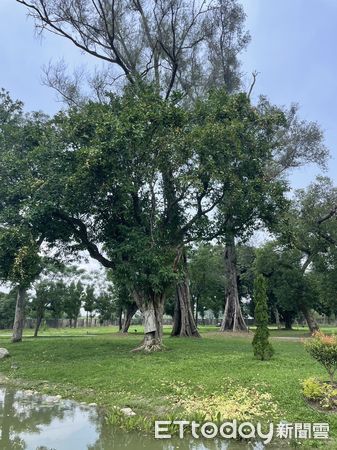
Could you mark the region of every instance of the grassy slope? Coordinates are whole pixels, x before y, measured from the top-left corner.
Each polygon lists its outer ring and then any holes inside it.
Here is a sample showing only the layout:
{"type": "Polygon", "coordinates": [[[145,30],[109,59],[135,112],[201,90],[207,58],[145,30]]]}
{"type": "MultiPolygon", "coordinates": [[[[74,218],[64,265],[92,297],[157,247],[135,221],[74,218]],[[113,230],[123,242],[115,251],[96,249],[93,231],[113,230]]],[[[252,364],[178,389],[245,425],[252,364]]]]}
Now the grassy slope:
{"type": "MultiPolygon", "coordinates": [[[[8,348],[13,357],[0,361],[0,371],[7,376],[28,381],[27,386],[35,387],[39,390],[87,402],[95,402],[109,408],[113,406],[130,406],[140,415],[151,416],[161,414],[170,408],[171,404],[166,397],[174,394],[174,385],[180,382],[186,383],[192,392],[198,386],[203,386],[205,396],[223,391],[229,378],[240,386],[253,387],[270,393],[279,406],[276,419],[284,419],[290,422],[320,422],[329,421],[333,436],[337,436],[337,417],[316,412],[309,408],[302,399],[300,383],[303,378],[316,375],[325,378],[325,372],[306,354],[301,340],[273,339],[275,355],[271,361],[265,363],[253,359],[251,345],[251,336],[234,337],[229,335],[222,336],[205,328],[203,339],[184,339],[165,337],[166,351],[149,355],[129,353],[141,340],[141,327],[132,327],[130,336],[119,336],[112,328],[99,329],[99,335],[86,335],[87,329],[47,331],[39,339],[27,338],[20,344],[10,344],[7,337],[0,337],[0,346],[8,348]],[[74,335],[61,337],[65,333],[74,335]],[[16,369],[11,368],[14,362],[16,369]],[[53,336],[57,332],[60,336],[53,336]]],[[[298,336],[304,335],[304,331],[297,331],[292,334],[298,336]]],[[[273,335],[278,336],[282,335],[282,331],[273,331],[273,335]]],[[[97,333],[97,329],[88,329],[88,333],[97,333]]]]}

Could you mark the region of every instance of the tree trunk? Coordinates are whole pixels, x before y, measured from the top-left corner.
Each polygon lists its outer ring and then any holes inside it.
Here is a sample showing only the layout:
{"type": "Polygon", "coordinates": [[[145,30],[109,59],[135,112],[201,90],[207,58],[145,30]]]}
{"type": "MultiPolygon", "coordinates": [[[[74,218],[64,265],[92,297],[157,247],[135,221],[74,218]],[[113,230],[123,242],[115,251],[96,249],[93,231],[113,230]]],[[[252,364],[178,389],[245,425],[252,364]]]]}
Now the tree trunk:
{"type": "Polygon", "coordinates": [[[123,311],[121,307],[119,310],[118,322],[119,332],[121,332],[123,327],[123,323],[122,319],[123,311]]]}
{"type": "Polygon", "coordinates": [[[312,310],[310,310],[307,306],[303,304],[304,305],[300,305],[300,309],[303,314],[305,318],[309,329],[311,334],[316,333],[314,332],[319,331],[319,326],[314,318],[312,310]]]}
{"type": "Polygon", "coordinates": [[[42,323],[43,315],[38,315],[37,318],[36,324],[34,332],[34,337],[37,337],[38,336],[38,332],[41,324],[42,323]]]}
{"type": "Polygon", "coordinates": [[[225,331],[249,331],[243,317],[239,300],[236,261],[236,253],[234,237],[231,237],[226,244],[225,253],[225,261],[227,285],[226,292],[226,298],[224,315],[220,331],[224,332],[225,331]]]}
{"type": "Polygon", "coordinates": [[[132,319],[138,309],[138,307],[136,303],[131,303],[129,304],[128,305],[125,313],[125,317],[124,322],[122,328],[122,332],[124,333],[128,333],[128,330],[131,324],[132,319]]]}
{"type": "Polygon", "coordinates": [[[291,313],[286,312],[283,314],[285,325],[285,329],[288,330],[292,330],[292,328],[293,318],[291,313]]]}
{"type": "Polygon", "coordinates": [[[281,325],[280,320],[279,312],[276,306],[274,306],[273,309],[273,311],[275,318],[276,325],[278,329],[281,329],[281,325]]]}
{"type": "Polygon", "coordinates": [[[163,322],[164,304],[164,294],[158,294],[152,293],[148,296],[145,296],[143,292],[134,291],[133,296],[137,305],[144,317],[144,342],[137,348],[133,351],[139,351],[150,352],[157,351],[162,349],[163,322]]]}
{"type": "Polygon", "coordinates": [[[17,296],[14,324],[13,326],[12,341],[13,343],[22,341],[23,330],[24,324],[24,316],[26,293],[26,289],[22,287],[19,286],[17,296]]]}
{"type": "Polygon", "coordinates": [[[195,306],[195,323],[197,327],[198,325],[198,297],[196,297],[195,306]]]}
{"type": "Polygon", "coordinates": [[[170,336],[189,337],[201,337],[196,325],[192,310],[188,276],[186,275],[183,281],[177,283],[176,290],[176,298],[174,315],[173,322],[173,328],[170,336]]]}

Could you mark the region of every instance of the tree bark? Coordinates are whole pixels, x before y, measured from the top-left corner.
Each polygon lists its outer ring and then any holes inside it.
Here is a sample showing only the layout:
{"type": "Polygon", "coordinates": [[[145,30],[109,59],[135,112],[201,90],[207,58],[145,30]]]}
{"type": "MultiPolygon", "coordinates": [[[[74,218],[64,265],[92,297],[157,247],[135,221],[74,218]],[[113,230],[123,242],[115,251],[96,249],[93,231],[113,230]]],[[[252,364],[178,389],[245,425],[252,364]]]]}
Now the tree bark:
{"type": "Polygon", "coordinates": [[[201,337],[199,332],[197,328],[192,309],[188,275],[186,273],[184,280],[177,283],[176,290],[176,299],[173,322],[173,328],[170,336],[189,337],[201,337]]]}
{"type": "Polygon", "coordinates": [[[236,259],[236,253],[234,237],[230,237],[227,241],[225,249],[225,266],[227,282],[225,308],[224,315],[220,331],[230,331],[234,332],[241,331],[248,331],[248,329],[242,314],[241,306],[239,301],[238,286],[236,259]]]}
{"type": "Polygon", "coordinates": [[[138,309],[138,307],[136,303],[131,303],[129,304],[128,305],[125,313],[125,317],[124,322],[122,328],[122,332],[124,333],[128,333],[128,330],[131,324],[132,319],[138,309]]]}
{"type": "Polygon", "coordinates": [[[159,294],[152,292],[150,295],[146,296],[142,292],[134,291],[133,296],[137,305],[144,317],[144,339],[142,344],[137,348],[133,350],[135,351],[154,352],[162,349],[163,322],[164,304],[164,293],[159,294]]]}
{"type": "Polygon", "coordinates": [[[37,319],[35,328],[34,333],[34,337],[37,337],[38,336],[38,332],[41,324],[42,323],[43,315],[39,315],[38,317],[37,315],[37,319]]]}
{"type": "Polygon", "coordinates": [[[319,326],[314,317],[313,314],[312,310],[310,310],[307,306],[307,305],[302,304],[301,306],[300,304],[300,309],[303,314],[305,318],[309,329],[311,334],[316,333],[314,332],[319,331],[319,326]]]}
{"type": "Polygon", "coordinates": [[[13,327],[12,340],[13,343],[22,341],[23,330],[24,324],[25,300],[26,298],[26,288],[19,286],[18,289],[16,305],[15,316],[13,327]]]}

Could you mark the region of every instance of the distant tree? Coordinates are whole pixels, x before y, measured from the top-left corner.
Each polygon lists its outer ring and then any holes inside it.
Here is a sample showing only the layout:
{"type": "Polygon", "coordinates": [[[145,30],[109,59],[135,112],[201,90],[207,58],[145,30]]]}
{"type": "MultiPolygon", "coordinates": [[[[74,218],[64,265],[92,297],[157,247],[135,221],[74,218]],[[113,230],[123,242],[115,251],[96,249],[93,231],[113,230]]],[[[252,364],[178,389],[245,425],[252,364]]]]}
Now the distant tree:
{"type": "Polygon", "coordinates": [[[60,319],[63,313],[65,302],[67,298],[67,285],[61,280],[56,280],[44,279],[35,284],[35,292],[32,296],[29,304],[31,313],[36,319],[36,324],[34,333],[34,337],[37,337],[43,319],[47,316],[51,317],[55,319],[60,319]]]}
{"type": "Polygon", "coordinates": [[[80,313],[84,291],[83,287],[81,282],[72,282],[66,289],[64,303],[64,311],[67,317],[70,321],[70,327],[73,325],[75,329],[77,325],[77,320],[80,313]]]}
{"type": "Polygon", "coordinates": [[[319,309],[320,298],[317,292],[314,291],[315,285],[312,274],[316,267],[318,268],[323,259],[333,261],[333,256],[336,252],[337,240],[337,189],[329,178],[323,177],[318,177],[315,182],[310,184],[308,188],[296,191],[294,200],[291,207],[285,216],[279,223],[278,240],[285,250],[292,249],[293,254],[297,251],[303,283],[309,286],[305,292],[312,292],[315,299],[313,302],[301,301],[301,295],[297,303],[300,310],[307,322],[309,328],[312,333],[318,330],[318,325],[314,317],[312,309],[319,309]]]}
{"type": "Polygon", "coordinates": [[[255,357],[261,360],[269,360],[274,352],[272,347],[268,340],[269,335],[268,324],[268,309],[267,302],[266,283],[264,278],[262,275],[258,275],[254,283],[254,291],[255,313],[254,315],[256,324],[256,329],[252,343],[255,357]]]}
{"type": "Polygon", "coordinates": [[[223,309],[223,301],[225,286],[223,247],[207,244],[199,247],[191,252],[190,263],[191,289],[193,299],[195,303],[196,315],[198,312],[203,316],[205,310],[211,310],[218,321],[220,313],[223,309]]]}
{"type": "Polygon", "coordinates": [[[45,282],[41,282],[35,286],[35,294],[32,299],[30,303],[30,308],[36,318],[36,323],[34,333],[34,337],[38,337],[38,332],[45,314],[45,309],[46,311],[47,306],[50,302],[49,289],[50,286],[45,282]]]}
{"type": "Polygon", "coordinates": [[[95,290],[94,286],[87,286],[83,295],[83,307],[86,312],[86,326],[88,326],[89,324],[89,316],[90,318],[90,327],[92,323],[93,314],[95,310],[95,305],[96,299],[95,290]]]}
{"type": "Polygon", "coordinates": [[[99,320],[102,325],[104,321],[112,321],[116,312],[116,305],[115,300],[111,292],[104,292],[106,293],[101,293],[96,299],[96,304],[95,308],[99,315],[99,320]]]}

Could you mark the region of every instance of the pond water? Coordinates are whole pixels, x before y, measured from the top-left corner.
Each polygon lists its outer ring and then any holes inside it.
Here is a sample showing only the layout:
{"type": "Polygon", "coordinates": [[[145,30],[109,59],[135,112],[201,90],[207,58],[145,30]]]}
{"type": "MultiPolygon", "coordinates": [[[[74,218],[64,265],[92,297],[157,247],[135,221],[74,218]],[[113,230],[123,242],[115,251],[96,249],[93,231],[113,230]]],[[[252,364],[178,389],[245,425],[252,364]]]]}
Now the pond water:
{"type": "Polygon", "coordinates": [[[0,386],[0,450],[118,450],[122,449],[135,450],[143,449],[152,450],[222,450],[249,449],[261,450],[265,448],[261,443],[251,444],[244,444],[215,440],[208,440],[204,442],[188,438],[183,440],[178,439],[162,440],[156,440],[149,436],[143,436],[137,433],[132,433],[114,429],[108,425],[96,407],[80,404],[67,400],[62,400],[58,398],[39,395],[31,391],[16,390],[11,387],[0,386]]]}

